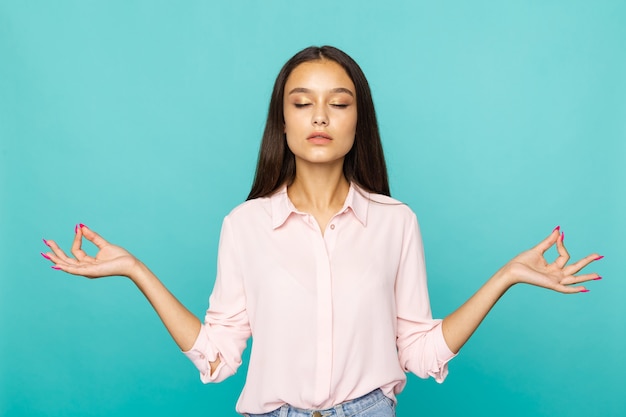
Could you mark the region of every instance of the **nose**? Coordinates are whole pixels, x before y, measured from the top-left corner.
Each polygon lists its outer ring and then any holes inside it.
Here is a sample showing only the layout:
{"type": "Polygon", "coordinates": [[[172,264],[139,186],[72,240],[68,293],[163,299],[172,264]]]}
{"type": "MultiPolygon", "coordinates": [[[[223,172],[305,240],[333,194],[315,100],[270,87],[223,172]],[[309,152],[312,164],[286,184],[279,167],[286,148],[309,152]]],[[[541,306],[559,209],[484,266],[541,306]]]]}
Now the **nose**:
{"type": "Polygon", "coordinates": [[[328,118],[326,113],[322,108],[318,108],[316,112],[313,115],[312,120],[312,124],[316,126],[327,126],[328,124],[328,118]]]}

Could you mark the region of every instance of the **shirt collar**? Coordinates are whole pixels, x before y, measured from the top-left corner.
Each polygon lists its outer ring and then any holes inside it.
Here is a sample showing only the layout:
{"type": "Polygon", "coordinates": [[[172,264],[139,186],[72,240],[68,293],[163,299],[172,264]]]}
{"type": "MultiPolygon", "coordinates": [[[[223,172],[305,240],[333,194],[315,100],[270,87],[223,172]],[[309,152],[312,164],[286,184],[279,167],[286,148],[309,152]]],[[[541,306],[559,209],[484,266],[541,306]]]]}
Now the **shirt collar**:
{"type": "MultiPolygon", "coordinates": [[[[365,227],[367,223],[367,216],[370,197],[370,193],[351,183],[350,188],[343,206],[339,213],[346,213],[349,209],[353,213],[359,222],[365,227]]],[[[297,210],[289,198],[287,192],[287,187],[285,185],[270,197],[272,212],[272,228],[276,229],[283,225],[292,213],[303,214],[297,210]]]]}

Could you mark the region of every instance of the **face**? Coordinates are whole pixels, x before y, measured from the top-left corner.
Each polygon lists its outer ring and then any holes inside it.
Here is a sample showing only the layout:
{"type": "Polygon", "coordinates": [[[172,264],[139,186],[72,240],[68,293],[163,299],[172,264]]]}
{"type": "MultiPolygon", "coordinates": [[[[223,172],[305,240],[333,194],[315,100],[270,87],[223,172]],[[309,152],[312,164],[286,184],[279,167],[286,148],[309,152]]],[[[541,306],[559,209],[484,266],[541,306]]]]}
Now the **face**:
{"type": "Polygon", "coordinates": [[[334,61],[326,60],[318,60],[300,64],[291,73],[286,82],[284,93],[284,109],[285,131],[288,146],[295,156],[297,167],[303,164],[311,164],[342,165],[345,156],[353,146],[355,136],[357,119],[356,91],[352,81],[344,69],[334,61]]]}

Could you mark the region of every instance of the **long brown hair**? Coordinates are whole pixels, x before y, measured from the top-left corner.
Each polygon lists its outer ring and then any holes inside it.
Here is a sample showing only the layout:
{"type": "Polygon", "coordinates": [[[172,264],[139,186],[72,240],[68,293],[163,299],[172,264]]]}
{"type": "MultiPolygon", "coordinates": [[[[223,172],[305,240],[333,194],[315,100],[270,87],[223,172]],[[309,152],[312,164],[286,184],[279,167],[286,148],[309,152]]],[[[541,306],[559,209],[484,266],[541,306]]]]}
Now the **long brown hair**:
{"type": "Polygon", "coordinates": [[[354,145],[345,157],[343,167],[344,175],[349,182],[353,182],[367,191],[390,196],[387,171],[370,87],[364,74],[356,62],[344,52],[332,46],[312,47],[304,49],[296,54],[283,66],[276,79],[271,97],[266,124],[259,153],[254,182],[247,199],[269,196],[285,185],[290,185],[295,177],[295,157],[287,146],[284,130],[284,110],[283,106],[284,90],[287,79],[293,70],[302,63],[325,59],[334,61],[343,67],[355,86],[357,105],[357,121],[354,145]]]}

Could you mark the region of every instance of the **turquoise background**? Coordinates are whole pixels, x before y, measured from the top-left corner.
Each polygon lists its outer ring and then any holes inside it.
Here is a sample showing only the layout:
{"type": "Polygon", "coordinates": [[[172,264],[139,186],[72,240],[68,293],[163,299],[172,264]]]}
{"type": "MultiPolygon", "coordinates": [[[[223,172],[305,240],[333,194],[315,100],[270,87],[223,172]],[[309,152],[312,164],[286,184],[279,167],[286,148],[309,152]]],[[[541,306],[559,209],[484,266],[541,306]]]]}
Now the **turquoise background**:
{"type": "Polygon", "coordinates": [[[203,316],[213,283],[221,218],[246,198],[251,182],[272,84],[280,67],[292,54],[309,45],[333,44],[347,51],[361,64],[372,86],[389,167],[393,195],[409,204],[420,218],[426,250],[433,312],[441,318],[459,306],[498,268],[517,253],[535,244],[560,223],[573,258],[597,251],[607,257],[587,270],[600,272],[605,280],[589,283],[590,293],[567,296],[521,285],[508,292],[451,365],[449,378],[441,385],[412,376],[399,400],[398,416],[626,416],[626,323],[624,241],[626,230],[626,1],[431,1],[372,2],[356,1],[171,2],[159,1],[32,1],[0,0],[0,416],[153,416],[192,415],[235,416],[234,407],[244,380],[245,368],[221,385],[202,385],[192,364],[180,353],[149,305],[129,281],[119,278],[90,281],[53,271],[39,255],[42,236],[70,245],[75,223],[82,222],[133,252],[153,269],[176,296],[199,316],[203,316]]]}

